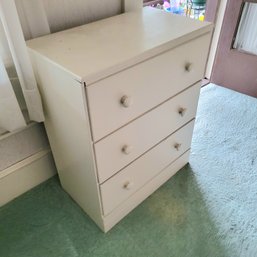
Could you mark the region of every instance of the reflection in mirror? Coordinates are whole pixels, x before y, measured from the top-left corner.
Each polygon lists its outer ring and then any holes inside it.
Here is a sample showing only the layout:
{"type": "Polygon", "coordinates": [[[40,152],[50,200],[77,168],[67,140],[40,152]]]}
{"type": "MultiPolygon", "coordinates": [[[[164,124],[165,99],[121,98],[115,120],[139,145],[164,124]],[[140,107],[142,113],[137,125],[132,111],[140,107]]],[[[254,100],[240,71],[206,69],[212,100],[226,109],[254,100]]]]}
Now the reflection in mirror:
{"type": "Polygon", "coordinates": [[[244,5],[242,13],[237,32],[233,47],[234,48],[239,50],[245,52],[257,55],[257,3],[247,2],[244,5]]]}

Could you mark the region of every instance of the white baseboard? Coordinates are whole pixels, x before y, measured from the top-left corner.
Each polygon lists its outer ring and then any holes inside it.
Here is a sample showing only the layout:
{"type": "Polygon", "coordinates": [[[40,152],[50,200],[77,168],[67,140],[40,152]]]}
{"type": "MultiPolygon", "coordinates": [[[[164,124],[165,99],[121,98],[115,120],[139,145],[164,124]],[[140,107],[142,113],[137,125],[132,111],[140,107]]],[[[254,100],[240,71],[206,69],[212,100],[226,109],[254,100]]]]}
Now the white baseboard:
{"type": "Polygon", "coordinates": [[[51,177],[56,174],[56,168],[53,159],[52,154],[50,148],[39,152],[23,160],[0,172],[0,206],[1,206],[12,200],[22,194],[43,182],[51,177]]]}

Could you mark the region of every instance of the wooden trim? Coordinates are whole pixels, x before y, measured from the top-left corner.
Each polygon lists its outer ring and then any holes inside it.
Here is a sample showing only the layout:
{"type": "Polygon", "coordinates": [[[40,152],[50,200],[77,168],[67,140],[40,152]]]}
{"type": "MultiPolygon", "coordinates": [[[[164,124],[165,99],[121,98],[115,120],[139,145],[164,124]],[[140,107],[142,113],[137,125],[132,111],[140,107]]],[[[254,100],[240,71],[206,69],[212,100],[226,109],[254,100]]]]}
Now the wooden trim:
{"type": "Polygon", "coordinates": [[[5,170],[1,171],[0,175],[0,207],[29,190],[43,182],[51,177],[56,174],[56,170],[51,151],[52,150],[48,149],[40,152],[10,167],[5,170]]]}
{"type": "Polygon", "coordinates": [[[21,167],[26,166],[35,161],[36,161],[46,155],[50,152],[51,152],[50,149],[48,149],[39,152],[23,160],[11,166],[0,172],[0,179],[1,179],[11,174],[21,167]]]}
{"type": "Polygon", "coordinates": [[[217,18],[217,15],[220,3],[221,0],[207,0],[206,7],[205,16],[205,20],[211,22],[215,23],[217,18]]]}
{"type": "Polygon", "coordinates": [[[37,124],[39,124],[35,122],[31,122],[31,123],[26,126],[27,127],[21,128],[11,132],[7,132],[4,134],[0,135],[0,141],[12,136],[14,136],[14,135],[23,131],[27,129],[29,129],[37,124]]]}
{"type": "Polygon", "coordinates": [[[205,76],[209,79],[211,79],[212,75],[214,62],[220,34],[223,22],[226,7],[227,1],[228,0],[207,0],[206,11],[205,20],[208,21],[212,22],[215,24],[215,28],[213,32],[212,41],[210,48],[210,50],[207,64],[205,76]]]}

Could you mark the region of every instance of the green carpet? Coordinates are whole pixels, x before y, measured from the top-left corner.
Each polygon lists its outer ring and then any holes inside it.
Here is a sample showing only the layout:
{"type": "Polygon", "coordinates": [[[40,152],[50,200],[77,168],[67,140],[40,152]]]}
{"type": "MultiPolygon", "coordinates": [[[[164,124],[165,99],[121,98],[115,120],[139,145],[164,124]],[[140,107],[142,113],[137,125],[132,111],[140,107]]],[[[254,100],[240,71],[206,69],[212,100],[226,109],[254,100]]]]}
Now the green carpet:
{"type": "Polygon", "coordinates": [[[192,146],[191,162],[125,218],[107,234],[102,233],[95,225],[61,188],[57,177],[51,179],[6,205],[0,209],[0,257],[56,257],[60,256],[75,257],[182,257],[257,257],[257,117],[257,100],[214,85],[210,85],[202,89],[201,94],[192,146]]]}

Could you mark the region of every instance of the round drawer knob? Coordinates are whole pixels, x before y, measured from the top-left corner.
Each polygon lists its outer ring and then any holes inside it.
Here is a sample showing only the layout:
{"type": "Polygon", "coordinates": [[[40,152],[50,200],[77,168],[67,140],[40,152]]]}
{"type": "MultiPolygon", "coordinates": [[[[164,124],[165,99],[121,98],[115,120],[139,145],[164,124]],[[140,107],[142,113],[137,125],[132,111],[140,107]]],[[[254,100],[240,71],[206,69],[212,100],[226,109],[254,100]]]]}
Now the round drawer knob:
{"type": "Polygon", "coordinates": [[[174,147],[178,152],[180,150],[181,146],[181,144],[180,143],[176,143],[175,145],[174,143],[174,147]]]}
{"type": "Polygon", "coordinates": [[[185,115],[187,109],[182,107],[181,106],[178,110],[179,115],[182,117],[185,115]]]}
{"type": "Polygon", "coordinates": [[[128,145],[124,145],[122,148],[122,152],[126,154],[130,154],[132,152],[133,148],[132,146],[128,145]]]}
{"type": "Polygon", "coordinates": [[[123,186],[124,189],[130,190],[134,185],[134,183],[132,182],[127,181],[123,186]]]}
{"type": "Polygon", "coordinates": [[[189,62],[185,64],[185,69],[188,73],[189,72],[192,70],[193,66],[193,64],[189,62]]]}
{"type": "Polygon", "coordinates": [[[125,95],[120,99],[120,104],[121,102],[122,106],[127,108],[131,106],[133,104],[133,100],[132,97],[125,95]]]}

